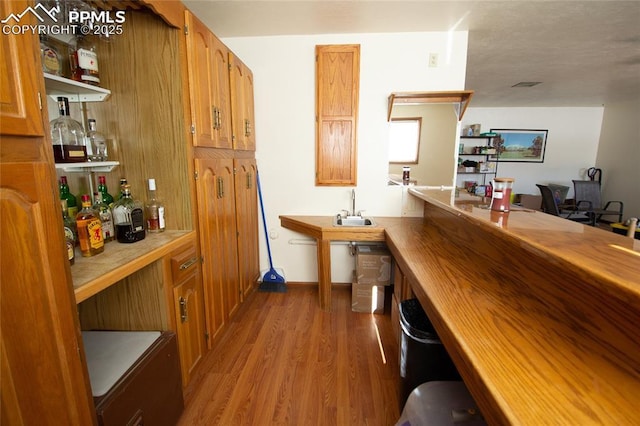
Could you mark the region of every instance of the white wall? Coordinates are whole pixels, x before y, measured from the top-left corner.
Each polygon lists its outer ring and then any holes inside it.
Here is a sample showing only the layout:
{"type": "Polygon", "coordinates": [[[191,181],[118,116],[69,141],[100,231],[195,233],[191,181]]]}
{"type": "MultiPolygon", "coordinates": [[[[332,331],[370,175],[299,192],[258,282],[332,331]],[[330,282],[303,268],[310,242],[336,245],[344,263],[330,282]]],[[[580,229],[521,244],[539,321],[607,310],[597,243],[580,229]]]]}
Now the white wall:
{"type": "Polygon", "coordinates": [[[596,164],[604,107],[573,108],[477,108],[469,107],[463,119],[462,127],[477,123],[482,124],[482,133],[493,129],[548,129],[546,148],[543,163],[519,163],[499,162],[498,167],[498,176],[515,178],[514,192],[539,195],[539,191],[535,184],[557,183],[571,187],[569,197],[573,196],[573,179],[586,179],[586,170],[596,164]]]}
{"type": "Polygon", "coordinates": [[[604,201],[613,200],[619,200],[624,202],[624,219],[640,216],[640,99],[633,101],[610,105],[605,108],[601,135],[597,154],[596,167],[603,169],[602,193],[604,201]]]}
{"type": "MultiPolygon", "coordinates": [[[[268,229],[278,236],[270,240],[274,266],[284,269],[286,280],[297,282],[317,282],[316,249],[314,245],[290,244],[291,239],[307,238],[280,227],[278,215],[332,215],[350,207],[350,187],[315,187],[315,44],[361,44],[358,144],[357,208],[372,216],[400,216],[401,188],[387,186],[387,99],[390,92],[460,90],[464,88],[467,45],[467,32],[426,32],[393,34],[360,34],[227,38],[222,41],[250,67],[254,75],[254,87],[257,149],[256,154],[262,185],[268,229]],[[428,68],[428,53],[438,53],[439,67],[428,68]]],[[[334,282],[350,282],[353,262],[345,246],[332,246],[332,276],[334,282]]],[[[261,229],[261,263],[263,270],[268,266],[266,248],[261,229]]]]}

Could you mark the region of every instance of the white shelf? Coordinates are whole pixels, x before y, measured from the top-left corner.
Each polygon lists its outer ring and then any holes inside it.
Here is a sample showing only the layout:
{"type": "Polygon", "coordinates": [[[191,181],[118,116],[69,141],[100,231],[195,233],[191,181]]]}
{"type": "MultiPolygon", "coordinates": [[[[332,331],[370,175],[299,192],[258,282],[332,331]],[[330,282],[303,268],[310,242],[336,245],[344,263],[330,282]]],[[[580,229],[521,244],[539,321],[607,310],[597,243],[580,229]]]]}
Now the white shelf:
{"type": "Polygon", "coordinates": [[[110,172],[120,164],[116,161],[104,161],[102,162],[94,162],[72,163],[56,163],[55,165],[56,169],[62,170],[68,173],[91,172],[110,172]]]}
{"type": "Polygon", "coordinates": [[[106,100],[110,96],[111,92],[107,89],[79,82],[59,76],[46,73],[44,73],[45,85],[48,96],[56,100],[60,95],[68,98],[70,102],[100,102],[106,100]]]}

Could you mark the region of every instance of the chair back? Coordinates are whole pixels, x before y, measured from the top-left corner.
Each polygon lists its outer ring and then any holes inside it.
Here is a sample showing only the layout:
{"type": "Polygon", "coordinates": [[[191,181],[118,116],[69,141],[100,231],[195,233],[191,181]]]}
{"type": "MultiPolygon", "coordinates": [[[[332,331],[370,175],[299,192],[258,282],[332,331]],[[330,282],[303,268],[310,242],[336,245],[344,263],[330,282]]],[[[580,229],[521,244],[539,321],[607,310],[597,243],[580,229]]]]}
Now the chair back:
{"type": "Polygon", "coordinates": [[[589,201],[593,209],[599,209],[602,207],[601,196],[601,191],[600,182],[596,181],[586,180],[573,180],[574,188],[574,194],[576,205],[581,201],[589,201]]]}
{"type": "Polygon", "coordinates": [[[542,207],[544,212],[552,215],[559,216],[559,209],[556,203],[553,193],[549,187],[545,185],[537,184],[536,185],[539,189],[541,193],[542,199],[542,207]]]}

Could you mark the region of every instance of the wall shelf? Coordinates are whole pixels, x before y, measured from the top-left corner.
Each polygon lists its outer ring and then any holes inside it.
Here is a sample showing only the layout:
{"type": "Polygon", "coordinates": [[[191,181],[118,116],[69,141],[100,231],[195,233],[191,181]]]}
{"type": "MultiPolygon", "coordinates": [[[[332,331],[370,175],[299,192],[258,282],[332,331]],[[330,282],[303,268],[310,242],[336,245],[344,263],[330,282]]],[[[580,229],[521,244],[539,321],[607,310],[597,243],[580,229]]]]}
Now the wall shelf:
{"type": "Polygon", "coordinates": [[[120,164],[116,161],[103,161],[101,162],[93,162],[71,163],[56,163],[55,165],[56,169],[64,171],[68,173],[76,173],[99,172],[110,172],[120,164]]]}
{"type": "Polygon", "coordinates": [[[57,100],[57,97],[63,96],[68,98],[70,102],[100,102],[108,99],[111,94],[110,90],[75,81],[70,79],[55,75],[44,73],[45,85],[47,93],[53,100],[57,100]]]}
{"type": "Polygon", "coordinates": [[[391,120],[393,105],[398,104],[412,104],[435,103],[449,103],[453,104],[459,121],[461,120],[474,93],[471,89],[464,91],[448,91],[426,92],[395,92],[390,94],[388,100],[388,114],[387,121],[391,120]]]}

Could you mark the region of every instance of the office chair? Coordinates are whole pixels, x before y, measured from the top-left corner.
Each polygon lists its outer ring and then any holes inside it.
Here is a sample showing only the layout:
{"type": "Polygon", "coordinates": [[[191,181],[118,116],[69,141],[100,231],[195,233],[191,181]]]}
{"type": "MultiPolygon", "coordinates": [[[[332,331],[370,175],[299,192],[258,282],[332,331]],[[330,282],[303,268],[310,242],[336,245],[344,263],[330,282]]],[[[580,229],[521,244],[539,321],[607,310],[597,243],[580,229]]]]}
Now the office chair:
{"type": "Polygon", "coordinates": [[[578,222],[588,222],[590,226],[595,226],[595,216],[591,214],[589,210],[583,210],[573,209],[569,210],[565,209],[560,209],[558,205],[551,189],[547,185],[536,184],[541,193],[542,199],[542,204],[543,212],[556,216],[578,222]]]}
{"type": "Polygon", "coordinates": [[[573,180],[576,205],[576,210],[585,210],[585,201],[591,205],[588,208],[589,214],[594,215],[593,219],[594,225],[602,216],[613,215],[618,217],[617,222],[622,222],[623,212],[623,201],[608,201],[602,209],[601,186],[599,181],[591,180],[573,180]],[[613,208],[617,204],[617,209],[613,208]],[[583,202],[581,206],[579,202],[583,202]]]}

